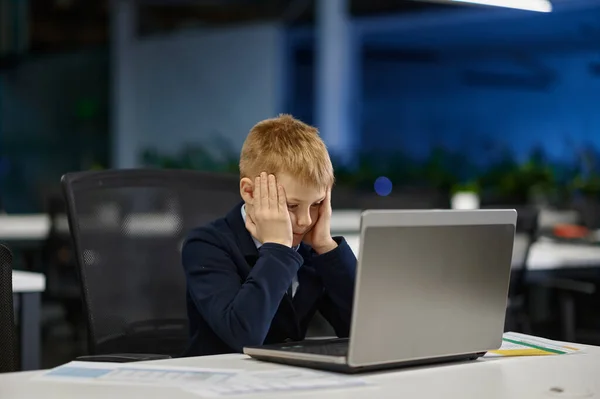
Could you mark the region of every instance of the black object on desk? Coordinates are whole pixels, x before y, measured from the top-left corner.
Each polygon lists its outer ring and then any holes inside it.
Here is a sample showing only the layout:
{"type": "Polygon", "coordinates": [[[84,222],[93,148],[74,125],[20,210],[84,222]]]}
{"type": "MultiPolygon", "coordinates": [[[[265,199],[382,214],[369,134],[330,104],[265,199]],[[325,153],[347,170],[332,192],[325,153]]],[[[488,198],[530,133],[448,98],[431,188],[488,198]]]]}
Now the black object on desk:
{"type": "Polygon", "coordinates": [[[123,354],[101,355],[85,356],[81,356],[76,359],[79,361],[105,362],[120,363],[125,363],[139,361],[164,360],[172,357],[168,355],[144,354],[139,353],[137,354],[123,354]]]}
{"type": "Polygon", "coordinates": [[[5,372],[13,372],[17,370],[16,342],[16,338],[14,322],[13,294],[12,289],[12,252],[5,246],[0,244],[0,373],[5,372]]]}

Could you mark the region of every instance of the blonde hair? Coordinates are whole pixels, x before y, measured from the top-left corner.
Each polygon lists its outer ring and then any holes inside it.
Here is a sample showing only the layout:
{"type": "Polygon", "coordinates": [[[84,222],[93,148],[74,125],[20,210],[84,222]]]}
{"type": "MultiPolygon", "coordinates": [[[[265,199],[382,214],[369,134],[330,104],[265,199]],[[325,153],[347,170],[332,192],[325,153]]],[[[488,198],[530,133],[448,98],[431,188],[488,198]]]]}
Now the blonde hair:
{"type": "Polygon", "coordinates": [[[334,182],[334,175],[331,160],[325,144],[321,138],[317,129],[287,114],[282,114],[277,117],[264,120],[256,124],[250,131],[242,147],[239,165],[241,177],[254,178],[264,171],[272,174],[286,173],[299,180],[302,184],[313,187],[324,188],[332,186],[334,182]]]}

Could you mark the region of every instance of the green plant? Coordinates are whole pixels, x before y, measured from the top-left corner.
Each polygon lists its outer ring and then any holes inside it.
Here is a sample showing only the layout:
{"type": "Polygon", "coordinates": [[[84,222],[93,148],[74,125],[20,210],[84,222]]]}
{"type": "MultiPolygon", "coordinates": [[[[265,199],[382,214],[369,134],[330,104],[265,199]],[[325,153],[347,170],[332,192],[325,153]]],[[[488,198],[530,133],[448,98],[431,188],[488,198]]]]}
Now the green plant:
{"type": "MultiPolygon", "coordinates": [[[[336,185],[371,192],[376,179],[381,176],[388,177],[396,187],[406,186],[419,187],[452,194],[461,191],[477,192],[484,198],[511,204],[527,203],[542,197],[550,202],[568,204],[574,195],[580,194],[600,198],[600,171],[595,163],[594,153],[590,148],[573,162],[551,162],[541,148],[535,148],[523,161],[518,162],[511,151],[506,146],[495,160],[478,167],[463,153],[438,146],[433,148],[428,157],[419,159],[395,150],[380,150],[360,151],[350,163],[332,157],[336,176],[336,185]]],[[[238,153],[224,140],[215,138],[207,145],[188,146],[177,154],[164,154],[155,149],[148,149],[142,153],[142,161],[145,166],[153,167],[203,170],[225,173],[238,173],[238,153]]],[[[489,159],[496,155],[491,154],[489,159]]]]}
{"type": "Polygon", "coordinates": [[[409,184],[416,168],[416,163],[400,152],[362,151],[356,155],[354,162],[350,164],[345,163],[335,157],[332,157],[336,178],[336,184],[343,185],[361,190],[372,190],[374,181],[380,176],[384,176],[390,179],[394,185],[398,185],[409,184]]]}
{"type": "Polygon", "coordinates": [[[470,180],[472,181],[458,183],[452,186],[451,193],[454,194],[461,192],[465,192],[480,193],[481,189],[481,187],[478,181],[476,180],[470,180]]]}
{"type": "Polygon", "coordinates": [[[598,155],[592,148],[588,148],[580,153],[577,172],[571,182],[571,188],[575,193],[594,198],[600,198],[600,166],[598,163],[598,155]]]}
{"type": "Polygon", "coordinates": [[[589,197],[593,197],[600,198],[600,175],[594,174],[585,177],[581,175],[576,176],[573,180],[572,185],[573,190],[585,196],[589,197]]]}
{"type": "Polygon", "coordinates": [[[167,154],[159,152],[156,148],[149,148],[144,150],[141,154],[141,161],[144,166],[149,167],[172,169],[180,169],[199,170],[224,173],[238,173],[238,156],[224,140],[215,140],[216,148],[212,148],[204,145],[190,145],[183,148],[180,152],[173,154],[167,154]]]}
{"type": "Polygon", "coordinates": [[[535,148],[530,154],[525,162],[519,163],[516,161],[511,153],[507,152],[483,174],[480,179],[481,184],[487,194],[498,199],[498,200],[517,204],[529,202],[534,194],[549,195],[556,189],[556,181],[551,163],[546,159],[545,155],[541,149],[535,148]]]}

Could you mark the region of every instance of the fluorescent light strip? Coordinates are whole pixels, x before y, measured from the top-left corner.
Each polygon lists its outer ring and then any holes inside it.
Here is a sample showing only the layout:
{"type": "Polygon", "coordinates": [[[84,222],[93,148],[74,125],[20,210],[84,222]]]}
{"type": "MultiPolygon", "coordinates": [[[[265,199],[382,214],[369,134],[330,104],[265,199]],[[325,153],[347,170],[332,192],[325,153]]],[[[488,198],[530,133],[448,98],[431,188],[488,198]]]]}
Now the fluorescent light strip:
{"type": "Polygon", "coordinates": [[[456,2],[471,3],[492,6],[511,8],[531,11],[544,12],[552,12],[552,4],[547,0],[450,0],[456,2]]]}

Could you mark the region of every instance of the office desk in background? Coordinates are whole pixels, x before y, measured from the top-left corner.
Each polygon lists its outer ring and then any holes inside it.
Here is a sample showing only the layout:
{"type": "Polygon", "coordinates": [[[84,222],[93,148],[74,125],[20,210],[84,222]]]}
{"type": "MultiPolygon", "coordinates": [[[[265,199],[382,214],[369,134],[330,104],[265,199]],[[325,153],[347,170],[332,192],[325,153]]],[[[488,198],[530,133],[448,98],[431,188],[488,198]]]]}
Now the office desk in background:
{"type": "MultiPolygon", "coordinates": [[[[579,268],[600,268],[600,246],[587,246],[570,244],[558,243],[547,241],[539,241],[532,245],[528,263],[528,270],[533,271],[546,271],[562,269],[579,268]]],[[[358,256],[360,240],[359,233],[344,235],[347,241],[354,253],[358,256]]]]}
{"type": "Polygon", "coordinates": [[[21,354],[21,370],[39,370],[41,353],[40,347],[41,341],[41,294],[45,289],[45,275],[38,273],[34,273],[22,271],[13,271],[12,276],[13,281],[12,285],[17,309],[17,317],[19,328],[19,338],[21,354]]]}
{"type": "MultiPolygon", "coordinates": [[[[530,256],[529,270],[549,270],[588,267],[600,267],[600,245],[594,247],[544,241],[540,241],[533,245],[530,256]]],[[[45,214],[33,214],[29,215],[0,215],[0,241],[40,241],[46,239],[51,227],[50,217],[45,214]]],[[[333,211],[331,226],[333,235],[344,235],[354,252],[358,256],[359,247],[360,211],[352,210],[333,211]]],[[[161,230],[165,229],[178,228],[173,224],[174,220],[166,215],[146,214],[130,215],[130,219],[125,224],[132,234],[161,234],[161,230]]],[[[55,221],[55,226],[59,232],[68,234],[68,222],[65,215],[59,215],[55,221]]],[[[545,223],[553,223],[552,219],[545,223]]]]}
{"type": "MultiPolygon", "coordinates": [[[[600,347],[586,347],[587,354],[483,359],[475,361],[362,374],[355,377],[369,382],[369,386],[344,389],[286,392],[285,398],[370,399],[374,398],[389,399],[405,398],[494,399],[575,398],[598,397],[600,393],[600,347]]],[[[39,372],[0,374],[0,398],[27,399],[42,397],[46,399],[105,399],[156,398],[185,399],[200,398],[194,394],[175,388],[162,388],[139,386],[116,386],[73,383],[60,383],[32,380],[39,372]]],[[[255,361],[243,355],[234,354],[169,360],[153,362],[149,364],[191,367],[237,369],[250,371],[283,369],[287,366],[255,361]]],[[[245,398],[263,398],[264,394],[242,397],[245,398]]]]}
{"type": "MultiPolygon", "coordinates": [[[[570,269],[575,268],[600,268],[600,245],[595,246],[591,246],[554,242],[548,239],[541,239],[532,245],[528,263],[528,270],[533,271],[546,271],[570,269]]],[[[331,228],[334,235],[343,235],[357,257],[359,253],[360,231],[360,211],[347,211],[335,211],[332,216],[331,228]]],[[[551,216],[545,216],[544,224],[550,224],[560,221],[549,218],[551,216]]],[[[519,267],[521,263],[516,256],[513,260],[514,267],[519,267]]],[[[515,240],[515,252],[518,252],[518,247],[522,244],[515,240]]],[[[569,217],[572,217],[569,212],[569,217]]]]}
{"type": "MultiPolygon", "coordinates": [[[[41,241],[47,239],[51,226],[51,220],[48,214],[7,215],[0,215],[0,241],[41,241]]],[[[62,216],[59,223],[68,230],[68,224],[66,217],[62,216]]]]}

